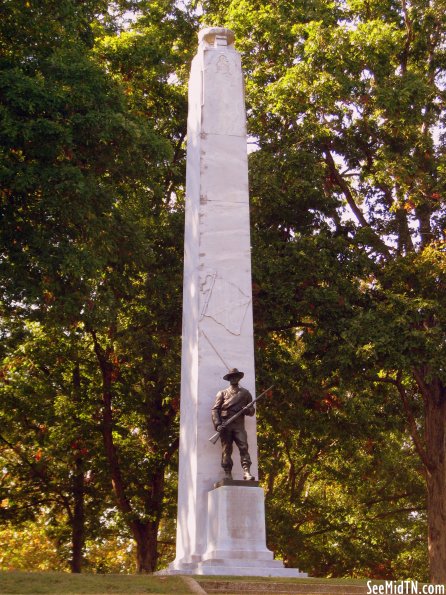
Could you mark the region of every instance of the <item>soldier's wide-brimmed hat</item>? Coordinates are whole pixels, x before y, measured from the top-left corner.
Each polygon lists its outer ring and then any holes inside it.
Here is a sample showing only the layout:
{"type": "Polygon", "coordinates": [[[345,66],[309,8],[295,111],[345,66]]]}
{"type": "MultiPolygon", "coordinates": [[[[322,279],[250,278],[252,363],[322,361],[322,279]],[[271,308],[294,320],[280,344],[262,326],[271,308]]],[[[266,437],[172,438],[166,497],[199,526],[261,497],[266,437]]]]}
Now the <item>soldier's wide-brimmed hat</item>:
{"type": "Polygon", "coordinates": [[[236,368],[234,368],[230,370],[229,371],[222,379],[230,381],[229,380],[234,377],[238,377],[238,379],[240,379],[244,377],[244,373],[240,371],[236,368]]]}

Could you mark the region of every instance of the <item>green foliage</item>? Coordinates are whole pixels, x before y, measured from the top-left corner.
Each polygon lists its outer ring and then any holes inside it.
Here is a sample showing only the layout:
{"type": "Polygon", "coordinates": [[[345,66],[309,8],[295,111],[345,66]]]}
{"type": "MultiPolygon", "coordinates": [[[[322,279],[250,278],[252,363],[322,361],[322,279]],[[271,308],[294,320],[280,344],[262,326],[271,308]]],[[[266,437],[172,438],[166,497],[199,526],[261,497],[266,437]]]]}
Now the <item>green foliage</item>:
{"type": "MultiPolygon", "coordinates": [[[[54,543],[49,539],[43,518],[34,523],[29,521],[20,526],[3,526],[0,530],[0,542],[2,545],[2,552],[0,556],[0,570],[5,571],[29,570],[40,571],[59,570],[66,571],[66,560],[61,560],[57,553],[57,549],[54,543]]],[[[8,504],[4,501],[3,507],[8,504]]]]}
{"type": "MultiPolygon", "coordinates": [[[[4,53],[0,78],[0,158],[2,230],[0,236],[2,257],[1,280],[3,307],[1,459],[5,471],[1,490],[8,493],[2,513],[3,523],[31,522],[38,514],[48,521],[48,534],[56,541],[59,555],[68,560],[71,541],[73,570],[79,571],[82,562],[111,571],[120,564],[97,556],[97,545],[136,539],[139,569],[152,570],[156,567],[158,525],[171,508],[163,498],[172,497],[176,477],[170,472],[171,489],[163,480],[177,449],[177,431],[182,225],[182,182],[184,170],[185,100],[181,80],[187,43],[193,28],[192,17],[169,2],[133,4],[141,11],[133,30],[117,32],[120,26],[120,13],[132,3],[82,3],[66,3],[8,3],[0,30],[4,53]],[[15,19],[21,22],[16,34],[11,34],[9,26],[15,19]],[[48,17],[54,7],[54,20],[48,17]]],[[[128,555],[121,562],[128,569],[128,555]]]]}
{"type": "Polygon", "coordinates": [[[88,353],[82,350],[77,333],[59,335],[46,332],[42,325],[34,322],[16,330],[15,334],[4,347],[8,354],[3,360],[0,390],[2,409],[0,415],[1,422],[0,457],[3,473],[0,489],[0,497],[4,504],[0,511],[0,519],[8,526],[23,524],[22,532],[36,520],[37,528],[55,543],[60,560],[69,558],[71,530],[75,507],[76,478],[81,474],[83,478],[84,501],[87,511],[85,522],[88,533],[94,536],[101,532],[100,515],[107,503],[106,477],[104,477],[104,457],[96,436],[98,406],[90,385],[88,353]],[[39,522],[45,518],[45,526],[39,522]]]}
{"type": "Polygon", "coordinates": [[[185,3],[170,1],[11,1],[0,8],[0,232],[2,312],[0,437],[2,537],[16,544],[15,530],[54,544],[59,560],[68,560],[77,538],[85,567],[97,571],[129,570],[130,556],[136,554],[140,569],[152,569],[172,556],[179,388],[179,363],[187,73],[196,45],[196,8],[203,12],[202,22],[232,27],[245,67],[249,132],[257,146],[250,156],[254,312],[258,385],[275,384],[274,400],[260,404],[259,438],[263,479],[267,495],[270,546],[287,561],[315,575],[426,578],[425,526],[433,521],[432,505],[426,503],[423,481],[446,475],[432,437],[440,434],[437,395],[445,393],[445,259],[444,44],[445,16],[441,3],[348,0],[282,2],[215,0],[185,3]],[[150,542],[154,550],[141,562],[143,545],[150,542]]]}
{"type": "MultiPolygon", "coordinates": [[[[272,544],[290,562],[316,575],[426,576],[425,519],[431,533],[438,506],[424,500],[423,481],[443,477],[441,440],[433,447],[433,437],[441,434],[443,414],[438,403],[444,393],[445,295],[443,286],[445,210],[443,77],[445,16],[441,3],[350,2],[216,2],[202,1],[203,21],[233,28],[247,75],[248,128],[258,147],[250,156],[252,215],[254,298],[257,344],[257,368],[265,385],[275,378],[276,398],[262,409],[259,440],[263,455],[272,544]]],[[[443,581],[444,564],[431,555],[431,577],[443,581]]]]}

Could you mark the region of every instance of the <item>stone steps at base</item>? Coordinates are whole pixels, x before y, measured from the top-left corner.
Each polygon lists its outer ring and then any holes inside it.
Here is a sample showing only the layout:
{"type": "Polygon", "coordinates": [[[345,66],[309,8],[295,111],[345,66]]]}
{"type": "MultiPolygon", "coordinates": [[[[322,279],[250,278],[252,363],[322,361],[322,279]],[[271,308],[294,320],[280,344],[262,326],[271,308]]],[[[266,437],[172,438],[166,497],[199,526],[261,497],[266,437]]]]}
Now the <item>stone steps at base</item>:
{"type": "Polygon", "coordinates": [[[205,580],[198,580],[199,584],[209,595],[213,594],[228,595],[240,595],[244,594],[255,595],[263,595],[268,593],[294,595],[366,595],[367,591],[366,586],[358,585],[333,585],[325,583],[305,583],[301,584],[281,582],[265,581],[266,582],[254,581],[205,580]]]}

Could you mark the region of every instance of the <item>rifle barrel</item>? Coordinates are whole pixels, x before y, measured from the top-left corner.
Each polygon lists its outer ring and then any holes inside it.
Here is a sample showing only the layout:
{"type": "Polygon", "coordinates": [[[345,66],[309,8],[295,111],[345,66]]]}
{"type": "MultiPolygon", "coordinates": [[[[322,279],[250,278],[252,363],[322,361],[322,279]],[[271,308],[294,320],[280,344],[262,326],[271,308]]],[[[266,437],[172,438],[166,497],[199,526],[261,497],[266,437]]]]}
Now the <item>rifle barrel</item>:
{"type": "Polygon", "coordinates": [[[249,403],[242,408],[242,409],[232,416],[225,422],[221,423],[221,429],[216,431],[216,433],[212,435],[208,440],[214,444],[219,440],[221,430],[225,428],[242,414],[244,410],[249,408],[255,403],[264,395],[272,389],[274,385],[272,385],[267,389],[265,390],[249,403]]]}

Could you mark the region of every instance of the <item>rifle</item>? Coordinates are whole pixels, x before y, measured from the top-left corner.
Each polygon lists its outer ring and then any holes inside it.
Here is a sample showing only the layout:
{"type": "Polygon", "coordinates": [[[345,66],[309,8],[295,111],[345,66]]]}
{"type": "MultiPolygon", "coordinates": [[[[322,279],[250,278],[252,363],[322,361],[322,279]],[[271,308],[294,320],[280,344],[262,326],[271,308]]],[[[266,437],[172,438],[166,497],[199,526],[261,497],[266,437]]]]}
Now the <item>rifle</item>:
{"type": "Polygon", "coordinates": [[[220,429],[216,431],[216,433],[212,435],[208,440],[214,444],[218,441],[220,436],[220,432],[236,419],[243,414],[245,410],[249,409],[252,406],[263,396],[272,389],[274,385],[272,385],[240,410],[220,425],[220,429]]]}

